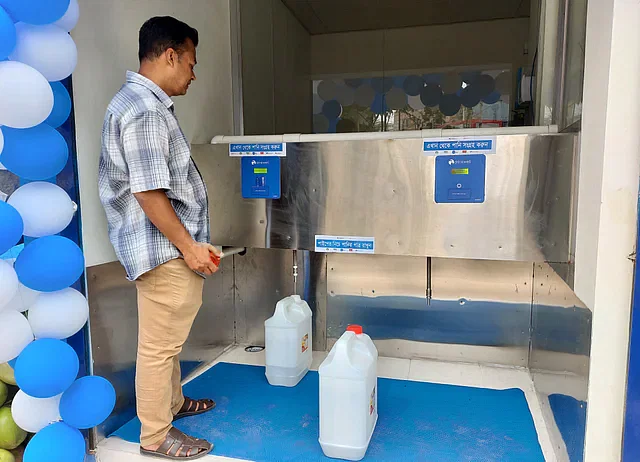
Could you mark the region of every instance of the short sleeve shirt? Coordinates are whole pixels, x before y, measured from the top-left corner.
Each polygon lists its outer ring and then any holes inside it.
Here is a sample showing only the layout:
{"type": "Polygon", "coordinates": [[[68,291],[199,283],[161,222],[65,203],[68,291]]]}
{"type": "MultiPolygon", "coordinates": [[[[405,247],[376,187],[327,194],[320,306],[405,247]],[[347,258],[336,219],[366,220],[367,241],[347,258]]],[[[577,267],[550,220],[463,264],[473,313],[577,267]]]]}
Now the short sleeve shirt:
{"type": "Polygon", "coordinates": [[[190,145],[180,127],[174,112],[173,102],[163,90],[150,80],[135,72],[127,72],[125,84],[115,96],[108,107],[103,125],[98,187],[101,200],[107,216],[109,236],[118,258],[126,270],[128,279],[135,280],[143,274],[168,261],[180,257],[180,252],[150,221],[135,198],[134,193],[156,190],[164,190],[178,217],[195,241],[205,243],[210,242],[208,204],[206,187],[198,170],[190,155],[190,145]]]}

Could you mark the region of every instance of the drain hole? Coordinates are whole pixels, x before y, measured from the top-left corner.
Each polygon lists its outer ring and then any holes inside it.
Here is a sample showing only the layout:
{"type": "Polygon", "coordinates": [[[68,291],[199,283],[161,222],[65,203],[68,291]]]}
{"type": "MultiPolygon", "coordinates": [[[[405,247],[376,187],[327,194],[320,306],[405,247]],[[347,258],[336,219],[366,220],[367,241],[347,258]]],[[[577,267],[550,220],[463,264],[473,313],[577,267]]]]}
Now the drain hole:
{"type": "Polygon", "coordinates": [[[245,351],[251,353],[255,353],[263,351],[266,348],[262,346],[247,346],[245,349],[245,351]]]}

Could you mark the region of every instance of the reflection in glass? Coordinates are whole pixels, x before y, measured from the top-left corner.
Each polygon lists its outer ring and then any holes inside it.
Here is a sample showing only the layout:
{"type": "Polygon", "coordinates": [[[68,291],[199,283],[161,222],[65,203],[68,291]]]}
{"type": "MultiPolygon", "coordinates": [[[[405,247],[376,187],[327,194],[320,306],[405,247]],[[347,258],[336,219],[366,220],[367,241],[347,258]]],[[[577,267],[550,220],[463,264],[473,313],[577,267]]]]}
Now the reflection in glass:
{"type": "Polygon", "coordinates": [[[503,127],[508,125],[512,84],[511,72],[507,69],[484,70],[466,69],[445,74],[417,72],[407,75],[381,76],[365,76],[343,78],[339,76],[313,81],[313,133],[332,133],[398,131],[447,128],[503,127]]]}

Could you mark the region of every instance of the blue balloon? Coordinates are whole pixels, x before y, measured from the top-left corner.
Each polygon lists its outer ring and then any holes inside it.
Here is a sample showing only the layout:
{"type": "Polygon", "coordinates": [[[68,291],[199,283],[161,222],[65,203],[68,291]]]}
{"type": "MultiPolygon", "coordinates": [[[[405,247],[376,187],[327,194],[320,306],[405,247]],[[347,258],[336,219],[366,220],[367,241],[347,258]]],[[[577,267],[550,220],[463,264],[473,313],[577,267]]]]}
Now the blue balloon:
{"type": "Polygon", "coordinates": [[[442,80],[442,74],[425,74],[422,76],[426,84],[430,83],[435,84],[440,84],[442,80]]]}
{"type": "Polygon", "coordinates": [[[16,33],[16,29],[13,21],[7,12],[0,6],[0,60],[3,60],[8,57],[15,47],[17,38],[16,33]]]}
{"type": "Polygon", "coordinates": [[[45,339],[36,339],[25,348],[18,357],[15,367],[15,379],[19,387],[27,394],[35,398],[49,398],[65,392],[73,383],[78,375],[79,367],[79,359],[73,348],[66,343],[56,339],[45,339]]]}
{"type": "Polygon", "coordinates": [[[425,82],[421,76],[414,75],[410,75],[404,80],[403,84],[403,88],[406,94],[410,96],[415,96],[420,95],[421,91],[425,86],[425,82]]]}
{"type": "Polygon", "coordinates": [[[0,4],[16,22],[24,22],[29,24],[40,25],[51,24],[62,18],[68,10],[70,4],[70,0],[0,0],[0,4]]]}
{"type": "Polygon", "coordinates": [[[78,379],[71,386],[63,395],[60,402],[60,414],[64,422],[75,428],[82,429],[89,429],[99,425],[107,419],[115,407],[116,397],[115,390],[111,383],[102,377],[94,376],[89,376],[78,379]]]}
{"type": "Polygon", "coordinates": [[[58,422],[47,426],[35,435],[28,444],[24,453],[23,462],[83,462],[85,458],[86,447],[84,437],[80,431],[62,422],[58,422]]]}
{"type": "Polygon", "coordinates": [[[57,130],[46,124],[41,124],[35,127],[26,129],[16,129],[2,126],[5,146],[0,157],[0,162],[10,171],[16,175],[28,180],[46,180],[54,177],[63,170],[68,160],[69,152],[67,144],[64,138],[57,130]]]}
{"type": "Polygon", "coordinates": [[[0,256],[15,246],[20,240],[24,230],[24,226],[22,218],[17,210],[6,202],[0,201],[0,256]]]}
{"type": "Polygon", "coordinates": [[[494,104],[498,102],[500,100],[501,96],[500,92],[496,91],[495,91],[483,98],[483,102],[487,103],[488,104],[494,104]]]}
{"type": "Polygon", "coordinates": [[[405,81],[407,77],[405,76],[396,76],[394,77],[393,78],[394,86],[399,88],[403,88],[404,84],[405,81]]]}
{"type": "Polygon", "coordinates": [[[72,103],[69,93],[65,87],[61,82],[52,82],[50,84],[52,88],[54,97],[54,105],[51,113],[44,123],[54,128],[57,128],[64,124],[68,119],[71,113],[72,103]]]}
{"type": "Polygon", "coordinates": [[[35,240],[27,245],[17,258],[14,266],[21,283],[27,287],[37,291],[46,292],[52,292],[64,289],[73,285],[84,272],[84,257],[81,250],[72,240],[59,236],[47,236],[35,240]]]}
{"type": "Polygon", "coordinates": [[[388,93],[394,85],[394,80],[390,77],[375,77],[371,79],[371,85],[376,93],[388,93]]]}
{"type": "Polygon", "coordinates": [[[383,114],[389,111],[389,109],[386,103],[386,99],[384,94],[377,93],[372,104],[370,108],[373,113],[378,114],[383,114]]]}
{"type": "Polygon", "coordinates": [[[337,118],[329,121],[329,127],[327,131],[327,133],[336,133],[337,131],[337,126],[338,122],[342,119],[339,118],[337,118]]]}
{"type": "Polygon", "coordinates": [[[324,103],[322,109],[322,113],[327,119],[332,120],[337,119],[342,113],[343,109],[340,103],[336,100],[331,100],[324,103]]]}
{"type": "Polygon", "coordinates": [[[466,71],[468,72],[464,72],[460,73],[460,76],[464,82],[468,85],[475,83],[481,74],[481,72],[479,71],[466,71]]]}

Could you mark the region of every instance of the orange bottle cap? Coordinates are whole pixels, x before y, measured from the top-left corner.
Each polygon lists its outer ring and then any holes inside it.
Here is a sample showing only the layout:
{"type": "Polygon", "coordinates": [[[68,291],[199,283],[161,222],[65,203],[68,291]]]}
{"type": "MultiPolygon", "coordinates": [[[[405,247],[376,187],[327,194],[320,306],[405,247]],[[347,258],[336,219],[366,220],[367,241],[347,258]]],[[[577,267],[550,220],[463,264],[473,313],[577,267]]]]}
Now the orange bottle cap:
{"type": "Polygon", "coordinates": [[[362,326],[358,325],[350,325],[347,327],[347,331],[353,332],[357,335],[359,335],[363,333],[363,329],[362,326]]]}

